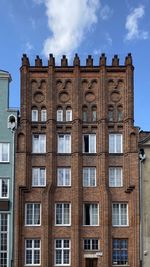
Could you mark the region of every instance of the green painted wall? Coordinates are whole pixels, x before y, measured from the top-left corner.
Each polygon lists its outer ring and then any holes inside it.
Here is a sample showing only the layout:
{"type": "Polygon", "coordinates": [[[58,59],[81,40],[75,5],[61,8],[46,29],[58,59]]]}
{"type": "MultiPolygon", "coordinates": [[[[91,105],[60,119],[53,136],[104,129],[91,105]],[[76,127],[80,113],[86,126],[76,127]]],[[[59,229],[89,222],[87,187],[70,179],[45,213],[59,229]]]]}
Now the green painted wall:
{"type": "Polygon", "coordinates": [[[13,206],[14,186],[14,132],[9,129],[8,126],[8,118],[10,115],[14,115],[17,120],[17,110],[11,109],[9,107],[9,84],[11,80],[10,74],[8,72],[2,71],[0,69],[0,142],[6,142],[10,143],[10,153],[9,157],[10,161],[9,163],[0,163],[0,177],[9,177],[9,198],[10,204],[8,213],[9,215],[9,244],[8,242],[9,248],[9,252],[8,259],[9,257],[8,267],[11,267],[12,255],[13,255],[12,251],[13,247],[13,206]]]}

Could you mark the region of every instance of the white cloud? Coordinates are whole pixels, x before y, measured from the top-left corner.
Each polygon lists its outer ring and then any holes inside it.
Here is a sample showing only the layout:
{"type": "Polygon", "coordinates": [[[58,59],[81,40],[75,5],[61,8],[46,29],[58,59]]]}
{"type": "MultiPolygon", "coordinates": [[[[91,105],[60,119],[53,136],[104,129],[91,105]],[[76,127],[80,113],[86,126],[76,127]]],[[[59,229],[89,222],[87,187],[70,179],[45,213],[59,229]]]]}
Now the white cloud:
{"type": "Polygon", "coordinates": [[[108,5],[104,5],[104,8],[103,6],[100,12],[100,15],[102,20],[106,20],[110,18],[112,16],[113,12],[113,11],[108,5]]]}
{"type": "Polygon", "coordinates": [[[105,36],[107,42],[109,46],[112,46],[112,39],[109,33],[106,33],[105,36]]]}
{"type": "Polygon", "coordinates": [[[25,50],[27,54],[28,53],[35,48],[33,46],[30,42],[26,42],[25,46],[25,50]]]}
{"type": "Polygon", "coordinates": [[[125,27],[127,30],[128,31],[126,35],[125,39],[131,41],[129,40],[138,39],[147,39],[148,37],[148,33],[147,31],[143,31],[139,29],[139,24],[138,26],[139,20],[141,17],[142,19],[145,13],[144,6],[140,5],[140,6],[134,9],[127,17],[125,27]]]}
{"type": "MultiPolygon", "coordinates": [[[[52,34],[44,41],[43,48],[43,52],[46,57],[52,52],[56,57],[60,57],[62,54],[66,54],[68,56],[72,55],[73,52],[78,48],[85,36],[86,32],[90,30],[92,25],[98,22],[97,12],[100,6],[100,0],[77,0],[73,1],[69,0],[44,0],[46,8],[46,14],[48,18],[48,27],[52,34]]],[[[34,0],[35,2],[40,0],[34,0]]]]}

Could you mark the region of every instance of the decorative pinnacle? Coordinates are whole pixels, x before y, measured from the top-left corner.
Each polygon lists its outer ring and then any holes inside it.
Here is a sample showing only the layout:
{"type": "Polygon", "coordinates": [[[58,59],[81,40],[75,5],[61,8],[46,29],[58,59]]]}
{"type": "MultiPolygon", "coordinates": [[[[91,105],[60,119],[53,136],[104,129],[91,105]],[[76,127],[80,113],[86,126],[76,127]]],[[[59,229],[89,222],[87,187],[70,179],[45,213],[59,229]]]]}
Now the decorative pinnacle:
{"type": "Polygon", "coordinates": [[[128,65],[132,65],[132,57],[131,53],[128,53],[128,54],[125,59],[125,65],[127,66],[128,65]]]}
{"type": "Polygon", "coordinates": [[[93,66],[93,59],[91,55],[88,55],[88,58],[86,60],[86,66],[91,67],[93,66]]]}
{"type": "Polygon", "coordinates": [[[23,54],[22,61],[22,66],[29,66],[30,64],[29,60],[26,54],[23,54]]]}
{"type": "Polygon", "coordinates": [[[102,53],[100,59],[99,63],[101,67],[102,66],[106,66],[106,58],[105,53],[102,53]]]}
{"type": "Polygon", "coordinates": [[[118,55],[114,55],[114,58],[112,58],[112,66],[119,66],[119,60],[118,55]]]}
{"type": "Polygon", "coordinates": [[[35,61],[35,66],[38,66],[36,67],[41,66],[42,66],[42,58],[41,60],[37,54],[35,61]]]}
{"type": "Polygon", "coordinates": [[[68,58],[67,60],[66,55],[63,55],[61,61],[61,66],[63,67],[68,66],[68,58]]]}
{"type": "Polygon", "coordinates": [[[73,65],[76,66],[80,66],[80,60],[78,54],[76,53],[74,58],[73,65]]]}
{"type": "Polygon", "coordinates": [[[54,59],[53,54],[49,54],[49,58],[48,63],[49,66],[55,66],[55,57],[54,59]]]}

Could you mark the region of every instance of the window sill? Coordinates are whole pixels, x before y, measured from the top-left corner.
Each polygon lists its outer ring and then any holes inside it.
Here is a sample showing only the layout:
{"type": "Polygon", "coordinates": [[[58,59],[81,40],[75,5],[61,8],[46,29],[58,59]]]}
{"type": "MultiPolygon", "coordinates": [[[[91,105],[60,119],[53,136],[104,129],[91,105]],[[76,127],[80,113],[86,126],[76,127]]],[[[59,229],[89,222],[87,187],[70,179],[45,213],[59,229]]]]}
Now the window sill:
{"type": "Polygon", "coordinates": [[[10,163],[10,161],[0,161],[0,164],[6,164],[10,163]]]}

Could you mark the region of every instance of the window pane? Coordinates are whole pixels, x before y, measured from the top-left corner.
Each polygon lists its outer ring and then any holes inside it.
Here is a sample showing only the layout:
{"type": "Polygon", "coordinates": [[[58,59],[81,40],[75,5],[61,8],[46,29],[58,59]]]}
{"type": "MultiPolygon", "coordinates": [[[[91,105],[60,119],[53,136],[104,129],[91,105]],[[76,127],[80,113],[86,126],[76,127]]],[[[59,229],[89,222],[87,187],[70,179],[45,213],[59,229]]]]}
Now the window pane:
{"type": "Polygon", "coordinates": [[[63,121],[63,110],[59,109],[58,111],[57,109],[57,121],[63,121]]]}
{"type": "Polygon", "coordinates": [[[33,121],[37,122],[38,120],[38,110],[34,109],[36,110],[32,110],[32,121],[33,121]]]}
{"type": "Polygon", "coordinates": [[[44,109],[42,109],[41,112],[41,121],[44,122],[47,120],[47,111],[44,109]]]}
{"type": "Polygon", "coordinates": [[[72,110],[66,110],[66,121],[72,121],[72,110]]]}
{"type": "Polygon", "coordinates": [[[9,162],[9,143],[0,143],[0,161],[3,162],[9,162]]]}

